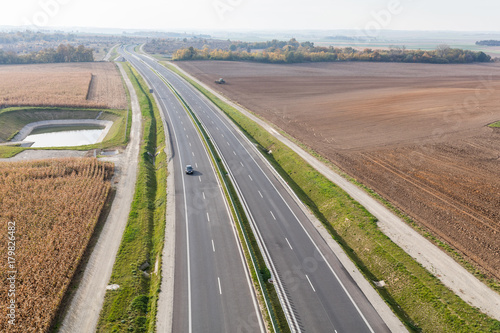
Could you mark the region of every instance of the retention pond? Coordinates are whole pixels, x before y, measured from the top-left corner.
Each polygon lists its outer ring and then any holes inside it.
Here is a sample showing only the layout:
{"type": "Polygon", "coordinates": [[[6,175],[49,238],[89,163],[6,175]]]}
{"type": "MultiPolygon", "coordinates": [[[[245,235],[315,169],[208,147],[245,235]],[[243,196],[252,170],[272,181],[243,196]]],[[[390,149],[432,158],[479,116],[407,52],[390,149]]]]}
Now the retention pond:
{"type": "Polygon", "coordinates": [[[82,120],[51,120],[32,123],[25,126],[19,132],[12,141],[17,142],[25,143],[26,146],[37,147],[67,147],[89,145],[102,142],[114,122],[110,121],[96,120],[88,119],[82,120]]]}
{"type": "Polygon", "coordinates": [[[50,127],[38,128],[32,131],[23,141],[33,142],[32,147],[65,147],[87,145],[96,143],[104,130],[104,127],[98,126],[66,126],[62,127],[50,127]]]}

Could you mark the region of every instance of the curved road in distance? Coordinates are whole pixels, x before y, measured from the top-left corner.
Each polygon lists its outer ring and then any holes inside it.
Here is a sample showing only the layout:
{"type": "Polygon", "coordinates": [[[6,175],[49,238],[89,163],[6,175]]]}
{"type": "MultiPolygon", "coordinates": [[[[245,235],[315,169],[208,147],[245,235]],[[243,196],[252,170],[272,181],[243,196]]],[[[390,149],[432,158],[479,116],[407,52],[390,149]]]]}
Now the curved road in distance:
{"type": "MultiPolygon", "coordinates": [[[[160,102],[159,108],[164,114],[170,134],[172,154],[174,161],[176,220],[174,299],[172,332],[243,332],[265,332],[249,273],[245,263],[242,251],[219,184],[204,146],[194,125],[178,100],[162,80],[133,54],[133,47],[128,47],[126,52],[120,51],[148,82],[160,102]],[[184,169],[187,164],[191,164],[194,169],[193,175],[186,175],[184,169]]],[[[158,313],[158,320],[162,320],[162,314],[158,313]]]]}
{"type": "MultiPolygon", "coordinates": [[[[240,190],[246,207],[257,230],[257,236],[262,241],[267,255],[271,263],[270,268],[283,298],[283,306],[288,315],[292,331],[301,332],[390,332],[387,326],[314,227],[297,203],[270,169],[269,165],[258,155],[259,153],[247,138],[223,115],[221,111],[192,86],[149,56],[135,54],[164,77],[182,96],[203,123],[228,166],[237,186],[240,190]]],[[[148,77],[156,76],[151,70],[148,77]]]]}

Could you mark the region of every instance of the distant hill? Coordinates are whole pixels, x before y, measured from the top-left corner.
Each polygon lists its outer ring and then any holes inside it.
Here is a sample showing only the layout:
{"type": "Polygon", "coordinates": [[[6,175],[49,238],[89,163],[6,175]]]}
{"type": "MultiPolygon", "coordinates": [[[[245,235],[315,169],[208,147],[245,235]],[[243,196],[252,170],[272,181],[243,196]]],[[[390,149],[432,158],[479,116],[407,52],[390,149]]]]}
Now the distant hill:
{"type": "Polygon", "coordinates": [[[485,40],[481,41],[477,41],[476,44],[476,45],[491,46],[500,46],[500,41],[498,40],[485,40]]]}

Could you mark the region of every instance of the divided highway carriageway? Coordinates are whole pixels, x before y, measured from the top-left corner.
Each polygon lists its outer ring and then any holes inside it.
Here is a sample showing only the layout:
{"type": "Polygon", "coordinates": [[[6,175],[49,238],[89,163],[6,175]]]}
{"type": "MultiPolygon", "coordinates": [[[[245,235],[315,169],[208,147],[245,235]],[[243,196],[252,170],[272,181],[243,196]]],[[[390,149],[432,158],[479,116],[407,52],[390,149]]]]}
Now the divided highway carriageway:
{"type": "Polygon", "coordinates": [[[176,265],[173,332],[232,332],[259,331],[263,329],[260,316],[256,314],[255,296],[251,290],[247,269],[242,268],[241,246],[234,244],[236,237],[215,176],[205,150],[187,113],[181,106],[163,80],[167,81],[182,97],[205,127],[225,163],[239,193],[273,277],[292,332],[389,332],[388,328],[304,213],[294,197],[252,144],[222,112],[189,83],[148,56],[136,53],[129,46],[126,57],[148,81],[161,101],[160,107],[165,114],[173,142],[174,158],[179,158],[175,172],[176,200],[176,265]],[[188,177],[182,174],[183,164],[192,164],[196,173],[188,177]],[[211,242],[217,240],[214,252],[211,242]]]}

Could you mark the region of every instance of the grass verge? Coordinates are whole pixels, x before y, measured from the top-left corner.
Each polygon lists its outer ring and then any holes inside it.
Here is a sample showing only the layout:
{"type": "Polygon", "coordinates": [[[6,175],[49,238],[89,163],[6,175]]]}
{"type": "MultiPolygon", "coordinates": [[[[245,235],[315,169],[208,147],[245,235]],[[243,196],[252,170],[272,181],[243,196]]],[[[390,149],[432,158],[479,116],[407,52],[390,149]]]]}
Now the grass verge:
{"type": "Polygon", "coordinates": [[[186,79],[226,113],[258,147],[264,155],[323,224],[334,238],[342,247],[369,281],[385,280],[386,284],[385,288],[375,288],[410,331],[441,332],[500,332],[500,322],[490,318],[465,302],[451,291],[379,230],[376,219],[346,193],[309,165],[293,151],[254,122],[184,75],[173,66],[167,66],[172,70],[186,79]],[[266,154],[272,146],[273,154],[266,154]]]}
{"type": "Polygon", "coordinates": [[[165,227],[167,162],[166,155],[163,151],[165,144],[165,137],[159,111],[150,94],[146,84],[135,70],[128,65],[123,67],[131,80],[137,93],[143,118],[143,138],[140,151],[138,176],[131,211],[113,269],[110,284],[117,284],[121,286],[117,291],[107,291],[99,320],[97,332],[155,332],[158,296],[161,282],[161,253],[163,248],[165,227]]]}

